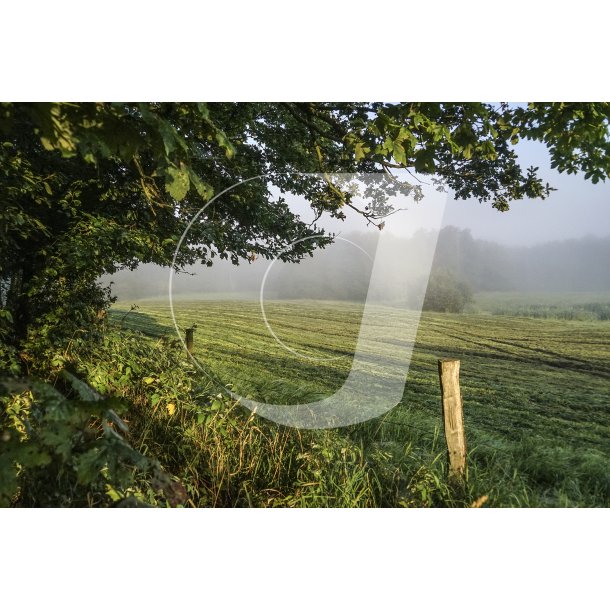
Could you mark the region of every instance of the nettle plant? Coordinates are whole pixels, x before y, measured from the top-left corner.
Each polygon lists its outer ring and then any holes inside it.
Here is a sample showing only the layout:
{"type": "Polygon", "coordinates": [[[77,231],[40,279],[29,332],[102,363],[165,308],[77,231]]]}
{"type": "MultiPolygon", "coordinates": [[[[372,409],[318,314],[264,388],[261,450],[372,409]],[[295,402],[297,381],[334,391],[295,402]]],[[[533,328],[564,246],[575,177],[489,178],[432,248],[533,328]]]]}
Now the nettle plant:
{"type": "Polygon", "coordinates": [[[183,487],[163,470],[158,462],[135,450],[127,440],[128,428],[121,416],[127,412],[127,404],[116,397],[104,397],[75,376],[64,370],[57,381],[58,388],[38,380],[4,379],[0,384],[4,396],[0,396],[0,403],[3,407],[0,460],[0,506],[95,506],[180,505],[187,499],[183,487]]]}

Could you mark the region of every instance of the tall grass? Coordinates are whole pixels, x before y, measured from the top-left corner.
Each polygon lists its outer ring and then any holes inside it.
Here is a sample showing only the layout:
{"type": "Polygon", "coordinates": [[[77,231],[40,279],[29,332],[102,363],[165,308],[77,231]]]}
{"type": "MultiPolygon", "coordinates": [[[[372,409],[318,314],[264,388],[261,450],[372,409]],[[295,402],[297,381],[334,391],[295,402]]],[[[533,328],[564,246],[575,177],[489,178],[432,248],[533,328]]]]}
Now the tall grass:
{"type": "Polygon", "coordinates": [[[222,394],[215,394],[213,384],[198,384],[195,380],[195,372],[183,358],[181,351],[162,340],[150,341],[139,333],[107,333],[102,345],[95,346],[95,352],[80,354],[80,370],[97,390],[122,397],[132,405],[129,414],[129,439],[132,445],[146,455],[158,459],[165,470],[180,479],[188,494],[188,504],[194,506],[377,506],[387,482],[375,472],[376,455],[364,456],[363,448],[335,431],[304,431],[281,427],[259,418],[222,394]]]}

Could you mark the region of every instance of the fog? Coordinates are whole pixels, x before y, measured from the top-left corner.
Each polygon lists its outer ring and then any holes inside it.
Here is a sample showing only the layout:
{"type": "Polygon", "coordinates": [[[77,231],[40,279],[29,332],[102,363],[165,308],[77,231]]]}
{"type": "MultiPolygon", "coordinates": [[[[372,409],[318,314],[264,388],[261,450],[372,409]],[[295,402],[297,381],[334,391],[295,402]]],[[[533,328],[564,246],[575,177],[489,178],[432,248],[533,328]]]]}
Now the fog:
{"type": "Polygon", "coordinates": [[[541,179],[557,189],[545,200],[523,200],[511,202],[509,212],[499,213],[487,203],[480,204],[477,200],[459,201],[449,200],[445,212],[444,224],[470,229],[474,237],[509,245],[529,246],[555,241],[581,238],[588,235],[598,237],[610,236],[610,182],[594,184],[584,180],[583,174],[562,174],[550,168],[550,156],[544,145],[538,142],[522,141],[515,148],[522,168],[538,166],[541,179]]]}
{"type": "MultiPolygon", "coordinates": [[[[558,189],[546,200],[512,202],[510,211],[502,213],[475,201],[455,201],[450,193],[442,194],[424,185],[424,199],[418,203],[403,197],[394,204],[403,210],[391,216],[383,232],[365,222],[361,216],[350,212],[344,221],[323,218],[319,225],[338,236],[335,243],[296,264],[260,259],[236,266],[216,258],[213,266],[195,265],[173,276],[173,295],[212,298],[258,298],[264,280],[264,293],[267,298],[296,298],[365,300],[380,237],[385,241],[383,259],[377,266],[385,271],[384,290],[378,290],[378,299],[390,301],[401,299],[405,290],[413,291],[426,280],[430,267],[447,270],[477,291],[561,292],[586,291],[610,291],[610,184],[591,185],[578,175],[561,175],[549,168],[548,152],[541,145],[522,143],[516,146],[523,166],[538,165],[542,177],[558,189]]],[[[103,279],[103,283],[114,282],[113,293],[121,300],[168,297],[169,269],[143,264],[135,272],[124,271],[103,279]]],[[[313,214],[305,200],[287,195],[288,204],[306,221],[313,221],[313,214]]]]}
{"type": "MultiPolygon", "coordinates": [[[[386,258],[381,264],[394,274],[405,262],[398,253],[406,247],[418,252],[435,251],[432,268],[448,270],[477,291],[558,292],[595,292],[610,291],[610,237],[602,238],[591,236],[530,246],[509,246],[486,240],[476,239],[470,230],[451,226],[441,230],[437,241],[434,231],[422,230],[410,238],[389,236],[386,258]]],[[[292,299],[302,298],[365,301],[379,237],[378,233],[357,232],[344,235],[337,242],[296,264],[260,260],[235,266],[227,261],[217,261],[213,267],[196,266],[174,276],[174,296],[191,296],[214,298],[258,297],[266,273],[264,292],[267,298],[292,299]]],[[[119,272],[112,277],[114,294],[121,300],[133,300],[147,298],[168,298],[169,270],[152,265],[143,265],[135,272],[119,272]]],[[[404,286],[386,287],[382,300],[400,299],[404,286]]],[[[418,272],[412,271],[409,278],[411,288],[426,276],[425,266],[418,272]]]]}

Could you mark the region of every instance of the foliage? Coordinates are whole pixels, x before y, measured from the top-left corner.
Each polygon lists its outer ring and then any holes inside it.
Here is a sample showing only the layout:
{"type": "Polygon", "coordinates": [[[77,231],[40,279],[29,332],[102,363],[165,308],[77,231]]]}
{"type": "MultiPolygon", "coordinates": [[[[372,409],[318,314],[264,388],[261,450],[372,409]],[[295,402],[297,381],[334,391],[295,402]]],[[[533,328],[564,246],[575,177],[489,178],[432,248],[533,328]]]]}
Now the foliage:
{"type": "Polygon", "coordinates": [[[585,179],[590,179],[595,184],[610,177],[608,163],[609,140],[608,133],[608,110],[607,105],[551,103],[528,104],[527,108],[516,108],[513,115],[514,127],[521,136],[533,140],[539,140],[547,145],[551,156],[551,167],[569,174],[584,172],[585,179]]]}
{"type": "Polygon", "coordinates": [[[589,236],[537,244],[532,246],[510,246],[472,237],[471,231],[448,225],[439,232],[435,253],[434,268],[443,267],[467,281],[476,292],[501,291],[512,291],[516,293],[537,292],[598,292],[610,290],[610,271],[606,262],[610,257],[610,237],[604,238],[589,236]]]}
{"type": "Polygon", "coordinates": [[[606,321],[610,320],[610,303],[587,303],[580,305],[563,306],[555,305],[540,305],[540,304],[516,306],[498,306],[494,308],[493,315],[506,315],[522,317],[548,319],[569,320],[590,321],[597,320],[606,321]]]}
{"type": "Polygon", "coordinates": [[[423,304],[423,311],[433,311],[451,313],[463,313],[465,306],[473,301],[473,291],[466,282],[458,280],[449,270],[442,269],[435,269],[430,275],[423,304]]]}
{"type": "Polygon", "coordinates": [[[529,318],[559,320],[590,321],[610,321],[610,293],[579,292],[575,293],[509,293],[489,292],[477,294],[472,309],[478,312],[502,316],[525,317],[529,318]]]}
{"type": "Polygon", "coordinates": [[[69,372],[64,371],[58,381],[65,386],[66,395],[50,384],[33,379],[0,379],[3,395],[0,399],[2,405],[0,449],[0,506],[109,506],[120,500],[123,504],[147,502],[157,502],[164,491],[167,501],[176,502],[176,486],[154,461],[134,450],[125,439],[128,428],[116,412],[125,413],[126,405],[114,397],[104,398],[69,372]]]}

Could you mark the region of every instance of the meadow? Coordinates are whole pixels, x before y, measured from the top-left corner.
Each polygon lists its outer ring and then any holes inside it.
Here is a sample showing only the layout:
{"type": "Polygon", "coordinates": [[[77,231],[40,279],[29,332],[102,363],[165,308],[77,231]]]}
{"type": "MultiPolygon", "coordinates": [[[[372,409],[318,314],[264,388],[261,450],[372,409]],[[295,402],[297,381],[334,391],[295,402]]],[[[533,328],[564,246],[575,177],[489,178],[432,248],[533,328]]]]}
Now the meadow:
{"type": "MultiPolygon", "coordinates": [[[[365,461],[375,453],[374,468],[391,468],[397,478],[405,467],[412,469],[406,483],[391,498],[382,494],[381,505],[452,505],[452,491],[443,487],[444,459],[437,364],[438,358],[458,358],[461,362],[461,380],[469,457],[469,490],[465,502],[482,497],[491,506],[610,506],[610,322],[603,319],[561,319],[500,314],[488,305],[499,301],[493,295],[478,301],[478,314],[423,313],[402,402],[381,418],[335,431],[337,438],[346,438],[360,448],[365,461]],[[418,480],[412,477],[418,463],[427,469],[418,480]],[[414,502],[413,488],[422,492],[423,503],[414,502]],[[426,495],[434,496],[428,485],[437,488],[436,500],[426,501],[426,495]]],[[[336,392],[349,371],[363,307],[357,303],[313,301],[272,301],[265,304],[268,322],[289,351],[277,342],[263,322],[258,302],[251,300],[191,300],[186,298],[175,301],[176,320],[181,332],[195,324],[195,355],[204,372],[196,371],[215,393],[228,385],[238,394],[269,402],[289,404],[313,400],[336,392]]],[[[130,332],[142,333],[143,342],[170,341],[176,337],[168,305],[164,301],[142,300],[133,312],[127,303],[117,303],[111,314],[112,324],[130,332]]]]}

